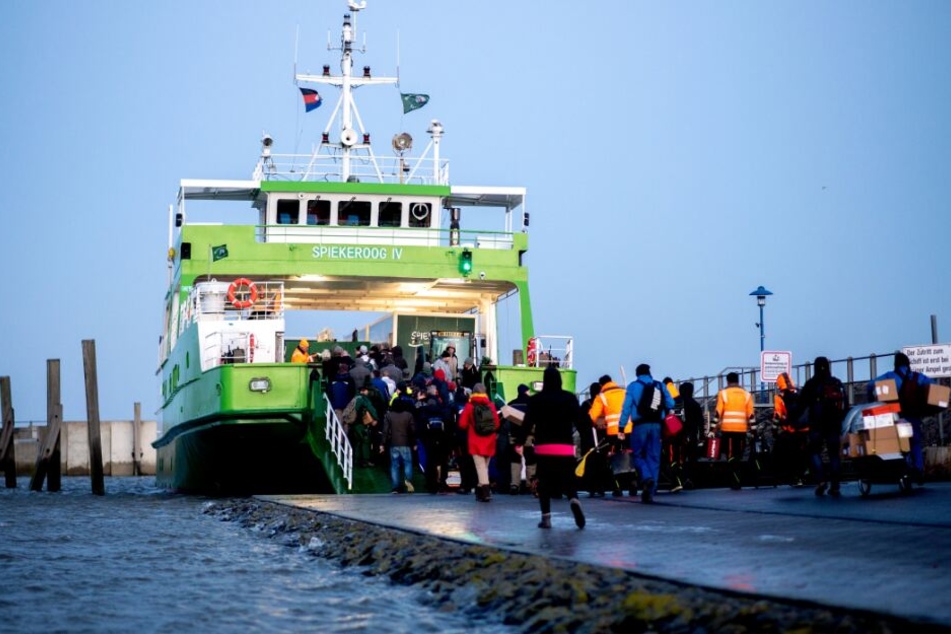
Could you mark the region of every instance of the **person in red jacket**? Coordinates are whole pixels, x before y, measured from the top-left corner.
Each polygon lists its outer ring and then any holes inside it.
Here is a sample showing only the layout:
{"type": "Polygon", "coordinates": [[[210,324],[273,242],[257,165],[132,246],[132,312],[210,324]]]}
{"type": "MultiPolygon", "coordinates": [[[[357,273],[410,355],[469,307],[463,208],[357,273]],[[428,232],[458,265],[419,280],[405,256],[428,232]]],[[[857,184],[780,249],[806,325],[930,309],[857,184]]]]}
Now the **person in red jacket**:
{"type": "Polygon", "coordinates": [[[459,425],[460,430],[467,430],[467,445],[475,466],[477,477],[477,484],[475,495],[477,501],[487,502],[491,500],[488,465],[490,460],[495,454],[497,439],[497,433],[500,424],[498,414],[494,404],[487,395],[485,385],[481,383],[473,385],[473,390],[469,400],[460,414],[459,425]],[[479,426],[476,420],[476,408],[489,407],[494,421],[494,431],[489,434],[479,433],[479,426]]]}

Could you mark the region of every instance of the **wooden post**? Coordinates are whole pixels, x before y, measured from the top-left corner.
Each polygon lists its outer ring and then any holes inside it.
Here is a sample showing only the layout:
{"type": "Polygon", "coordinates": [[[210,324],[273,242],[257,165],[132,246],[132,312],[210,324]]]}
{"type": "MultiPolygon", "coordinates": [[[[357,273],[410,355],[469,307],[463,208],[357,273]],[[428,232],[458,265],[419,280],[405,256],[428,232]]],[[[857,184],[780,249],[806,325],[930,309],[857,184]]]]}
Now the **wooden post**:
{"type": "Polygon", "coordinates": [[[14,424],[15,418],[12,403],[10,376],[0,377],[0,412],[2,412],[2,433],[0,433],[0,466],[4,471],[6,488],[16,488],[16,468],[14,446],[14,424]]]}
{"type": "Polygon", "coordinates": [[[48,474],[51,476],[46,490],[53,492],[59,491],[59,441],[62,418],[62,406],[60,402],[60,363],[58,359],[49,359],[47,363],[47,426],[45,438],[40,446],[35,467],[30,486],[32,491],[41,491],[48,474]],[[54,458],[56,463],[55,472],[53,466],[54,458]]]}
{"type": "Polygon", "coordinates": [[[87,412],[87,427],[90,456],[90,472],[92,484],[92,492],[96,495],[105,495],[100,428],[96,359],[95,340],[82,340],[87,412]]]}
{"type": "Polygon", "coordinates": [[[133,476],[141,476],[141,461],[142,457],[141,438],[141,406],[140,402],[134,402],[134,408],[133,431],[133,449],[132,454],[133,476]]]}

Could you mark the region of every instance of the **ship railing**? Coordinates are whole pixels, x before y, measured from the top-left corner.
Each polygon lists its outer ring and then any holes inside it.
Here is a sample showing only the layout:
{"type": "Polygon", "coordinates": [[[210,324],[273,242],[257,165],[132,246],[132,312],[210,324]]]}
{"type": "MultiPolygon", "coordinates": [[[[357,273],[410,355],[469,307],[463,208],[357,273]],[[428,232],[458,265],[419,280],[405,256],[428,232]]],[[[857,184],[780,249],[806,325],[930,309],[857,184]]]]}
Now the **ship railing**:
{"type": "Polygon", "coordinates": [[[535,337],[535,355],[529,354],[528,367],[544,367],[553,366],[558,368],[573,369],[573,337],[561,335],[540,335],[535,337]]]}
{"type": "Polygon", "coordinates": [[[325,436],[347,483],[347,489],[351,491],[353,483],[352,475],[353,467],[353,451],[345,430],[338,418],[326,394],[323,395],[326,420],[325,429],[325,436]]]}
{"type": "MultiPolygon", "coordinates": [[[[403,159],[397,156],[387,157],[350,154],[348,181],[355,182],[437,185],[449,185],[449,159],[440,158],[438,167],[433,158],[403,159]]],[[[261,180],[282,181],[313,181],[340,182],[344,180],[342,155],[272,154],[266,162],[259,167],[261,180]]]]}
{"type": "MultiPolygon", "coordinates": [[[[302,243],[333,246],[339,249],[357,246],[430,246],[481,249],[510,250],[514,248],[514,233],[509,231],[463,230],[428,228],[349,226],[276,225],[258,225],[255,232],[259,242],[302,243]],[[345,243],[347,247],[340,247],[341,243],[345,243]]],[[[371,254],[355,254],[359,257],[385,258],[392,254],[371,254]]]]}
{"type": "Polygon", "coordinates": [[[280,281],[265,281],[253,282],[253,294],[250,286],[243,284],[235,286],[234,300],[230,299],[229,294],[233,282],[213,280],[197,283],[193,289],[182,314],[183,323],[188,323],[193,320],[222,320],[227,321],[241,319],[281,319],[284,315],[284,283],[280,281]]]}

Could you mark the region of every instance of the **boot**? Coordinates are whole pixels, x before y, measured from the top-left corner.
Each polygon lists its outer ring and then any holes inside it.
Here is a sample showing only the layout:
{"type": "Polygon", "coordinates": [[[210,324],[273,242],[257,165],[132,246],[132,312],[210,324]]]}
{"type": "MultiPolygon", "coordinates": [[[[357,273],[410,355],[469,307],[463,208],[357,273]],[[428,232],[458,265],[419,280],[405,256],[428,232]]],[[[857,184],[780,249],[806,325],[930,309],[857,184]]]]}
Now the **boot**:
{"type": "Polygon", "coordinates": [[[492,497],[491,490],[491,485],[485,485],[481,488],[483,488],[483,502],[490,502],[492,497]]]}
{"type": "Polygon", "coordinates": [[[544,513],[541,520],[538,524],[538,527],[544,529],[551,529],[551,513],[544,513]]]}
{"type": "Polygon", "coordinates": [[[476,501],[480,502],[484,501],[483,494],[483,489],[481,485],[474,486],[474,494],[476,501]]]}
{"type": "Polygon", "coordinates": [[[576,525],[580,529],[584,529],[586,522],[585,517],[581,507],[580,501],[576,498],[570,500],[570,506],[576,525]]]}

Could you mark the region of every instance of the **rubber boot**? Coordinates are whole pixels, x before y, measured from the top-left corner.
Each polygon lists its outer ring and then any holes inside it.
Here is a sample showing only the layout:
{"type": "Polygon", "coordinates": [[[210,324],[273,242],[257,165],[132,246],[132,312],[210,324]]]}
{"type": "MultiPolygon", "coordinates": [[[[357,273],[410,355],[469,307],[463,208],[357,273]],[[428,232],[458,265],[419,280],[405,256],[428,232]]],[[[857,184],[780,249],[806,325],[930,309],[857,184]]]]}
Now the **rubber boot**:
{"type": "Polygon", "coordinates": [[[538,524],[538,527],[544,529],[551,529],[551,513],[544,513],[541,520],[538,524]]]}
{"type": "Polygon", "coordinates": [[[474,492],[475,500],[479,502],[484,501],[483,493],[483,489],[481,485],[476,485],[474,488],[474,492]]]}
{"type": "Polygon", "coordinates": [[[483,485],[483,499],[482,501],[486,502],[490,502],[492,497],[491,489],[491,485],[483,485]]]}

